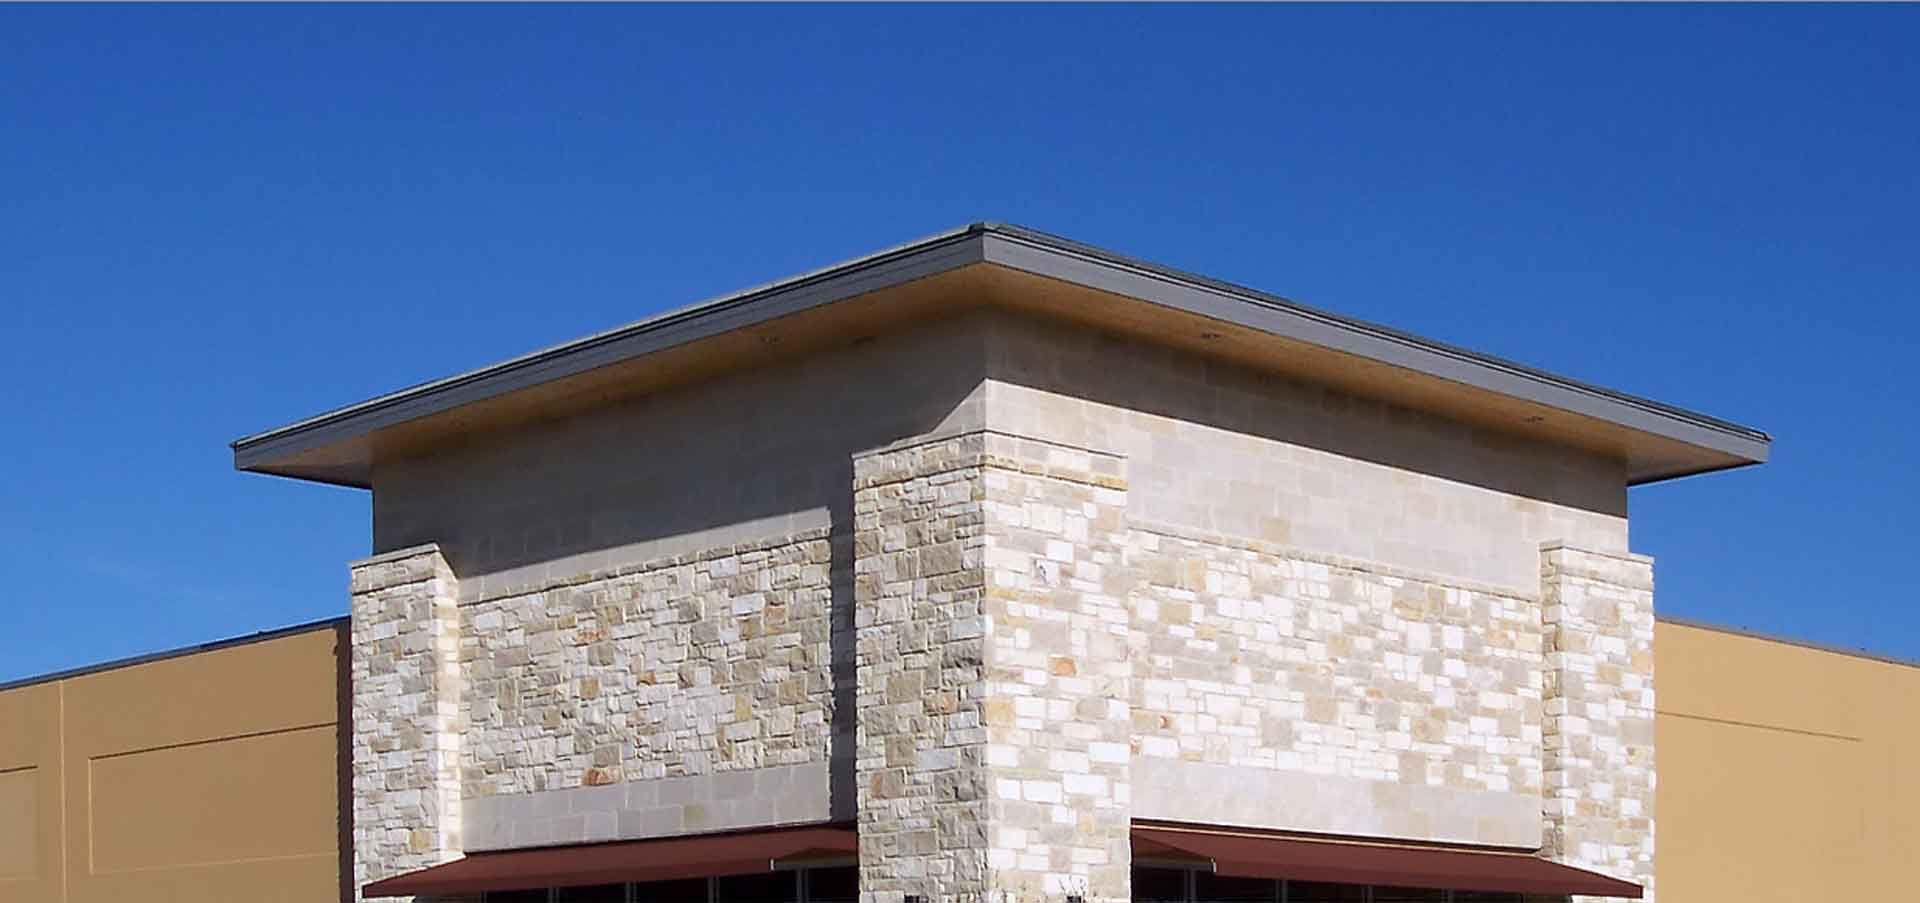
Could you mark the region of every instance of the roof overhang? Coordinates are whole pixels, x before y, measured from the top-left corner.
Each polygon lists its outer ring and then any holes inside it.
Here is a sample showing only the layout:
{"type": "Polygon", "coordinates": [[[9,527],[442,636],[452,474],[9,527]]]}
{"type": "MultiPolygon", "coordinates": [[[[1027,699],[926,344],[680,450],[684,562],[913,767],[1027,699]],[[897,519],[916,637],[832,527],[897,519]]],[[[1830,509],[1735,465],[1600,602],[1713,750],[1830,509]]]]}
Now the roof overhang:
{"type": "Polygon", "coordinates": [[[366,488],[376,459],[414,454],[485,432],[572,413],[671,385],[854,341],[908,323],[982,305],[1032,311],[1316,381],[1383,401],[1621,458],[1634,484],[1764,462],[1771,437],[1755,429],[1316,309],[1258,291],[1163,267],[1019,227],[981,223],[668,313],[458,375],[422,384],[234,441],[238,469],[366,488]]]}
{"type": "Polygon", "coordinates": [[[361,889],[362,897],[445,896],[544,888],[722,877],[849,861],[858,851],[858,833],[850,826],[813,826],[752,830],[728,833],[472,853],[447,863],[371,882],[361,889]]]}
{"type": "Polygon", "coordinates": [[[1184,859],[1226,876],[1353,884],[1566,896],[1583,895],[1641,899],[1643,887],[1602,874],[1551,861],[1525,850],[1449,847],[1368,839],[1294,836],[1234,828],[1166,824],[1144,825],[1136,822],[1131,832],[1134,857],[1178,864],[1184,859]]]}

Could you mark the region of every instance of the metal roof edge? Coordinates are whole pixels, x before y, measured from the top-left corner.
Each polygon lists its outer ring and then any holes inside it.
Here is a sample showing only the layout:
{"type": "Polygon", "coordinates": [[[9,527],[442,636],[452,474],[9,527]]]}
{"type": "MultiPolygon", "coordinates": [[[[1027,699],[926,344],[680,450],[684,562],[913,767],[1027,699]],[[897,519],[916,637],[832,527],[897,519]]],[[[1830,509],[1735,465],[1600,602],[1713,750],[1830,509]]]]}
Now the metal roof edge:
{"type": "MultiPolygon", "coordinates": [[[[1283,297],[1134,258],[1020,226],[982,221],[788,278],[714,298],[477,369],[417,385],[232,441],[236,469],[270,472],[276,459],[321,445],[738,328],[973,263],[988,262],[1131,297],[1312,344],[1719,452],[1738,461],[1730,467],[1766,461],[1772,437],[1761,430],[1294,302],[1283,297]]],[[[1657,474],[1634,482],[1653,482],[1687,474],[1657,474]]]]}
{"type": "Polygon", "coordinates": [[[336,629],[349,625],[349,616],[342,615],[329,618],[210,641],[205,643],[168,649],[0,682],[0,692],[48,683],[177,658],[327,629],[336,629]]]}
{"type": "MultiPolygon", "coordinates": [[[[684,306],[608,330],[543,348],[497,363],[415,385],[231,441],[238,469],[248,469],[282,448],[286,440],[347,422],[377,417],[384,413],[398,413],[400,420],[409,419],[410,407],[422,406],[426,400],[487,383],[507,383],[479,393],[480,398],[500,394],[654,350],[649,347],[629,348],[650,338],[666,338],[668,344],[693,337],[679,335],[663,336],[680,328],[711,334],[725,330],[709,328],[715,325],[736,328],[837,299],[838,292],[805,290],[823,287],[856,287],[866,292],[978,261],[978,256],[967,254],[966,239],[980,235],[986,226],[974,223],[825,267],[684,306]],[[713,323],[730,312],[777,298],[798,302],[740,317],[741,322],[713,323]],[[840,285],[865,272],[876,276],[881,286],[840,285]],[[958,255],[938,254],[957,249],[958,255]],[[806,297],[790,297],[804,291],[806,297]]],[[[475,399],[460,399],[440,409],[475,399]]]]}
{"type": "MultiPolygon", "coordinates": [[[[1169,295],[1142,298],[1228,322],[1287,336],[1415,371],[1568,410],[1713,449],[1756,463],[1765,462],[1772,436],[1761,430],[1673,405],[1565,377],[1544,370],[1310,306],[1252,288],[1148,262],[1023,227],[988,224],[989,234],[1054,254],[1069,254],[1099,266],[1190,290],[1185,298],[1169,295]],[[1724,438],[1721,442],[1703,442],[1704,436],[1673,435],[1677,430],[1654,428],[1648,417],[1724,438]],[[1609,416],[1595,405],[1640,413],[1642,417],[1609,416]],[[1238,311],[1218,301],[1236,301],[1249,310],[1238,311]],[[1474,378],[1479,369],[1504,379],[1474,378]],[[1588,399],[1587,405],[1570,404],[1574,399],[1588,399]],[[1276,316],[1249,316],[1263,311],[1276,316]]],[[[1088,273],[1049,267],[1044,260],[1016,253],[996,254],[990,245],[987,260],[1083,284],[1088,273]]],[[[1117,285],[1097,286],[1138,298],[1147,293],[1117,285]]]]}
{"type": "Polygon", "coordinates": [[[1656,621],[1663,623],[1807,649],[1815,651],[1898,666],[1920,669],[1920,659],[1912,659],[1878,653],[1863,649],[1856,649],[1690,618],[1656,613],[1656,621]]]}

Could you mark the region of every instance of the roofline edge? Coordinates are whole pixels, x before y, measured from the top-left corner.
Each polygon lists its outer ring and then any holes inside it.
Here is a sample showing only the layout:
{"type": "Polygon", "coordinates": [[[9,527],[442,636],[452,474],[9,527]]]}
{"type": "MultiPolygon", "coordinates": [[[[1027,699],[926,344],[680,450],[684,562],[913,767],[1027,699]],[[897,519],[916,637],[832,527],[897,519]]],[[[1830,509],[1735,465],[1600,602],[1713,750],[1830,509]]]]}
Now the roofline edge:
{"type": "Polygon", "coordinates": [[[1686,617],[1655,613],[1656,622],[1755,640],[1896,666],[1920,669],[1920,660],[1879,653],[1861,648],[1851,648],[1804,639],[1686,617]]]}
{"type": "Polygon", "coordinates": [[[1344,353],[1713,451],[1735,460],[1723,466],[1629,479],[1632,486],[1766,462],[1772,437],[1761,430],[1315,308],[1257,290],[1166,267],[1022,227],[982,221],[795,276],[742,290],[459,374],[406,388],[232,441],[235,469],[359,488],[361,484],[287,473],[273,465],[284,458],[347,438],[840,300],[976,263],[987,262],[1130,297],[1344,353]]]}
{"type": "Polygon", "coordinates": [[[350,617],[345,614],[332,617],[184,646],[166,649],[8,680],[0,683],[0,692],[60,681],[157,662],[329,629],[340,629],[349,625],[350,617]]]}

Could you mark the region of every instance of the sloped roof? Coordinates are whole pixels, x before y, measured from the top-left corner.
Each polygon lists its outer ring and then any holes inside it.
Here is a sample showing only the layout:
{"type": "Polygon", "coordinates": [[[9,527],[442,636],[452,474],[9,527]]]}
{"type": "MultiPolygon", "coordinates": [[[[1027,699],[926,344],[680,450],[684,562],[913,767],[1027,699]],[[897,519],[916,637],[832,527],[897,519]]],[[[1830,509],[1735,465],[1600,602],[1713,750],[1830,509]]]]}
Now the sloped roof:
{"type": "Polygon", "coordinates": [[[352,486],[368,486],[370,463],[386,447],[419,449],[434,422],[453,429],[516,399],[549,401],[622,376],[621,367],[674,351],[682,368],[706,346],[715,361],[726,355],[722,338],[791,323],[856,298],[869,300],[859,321],[812,319],[813,335],[880,316],[919,316],[934,308],[987,303],[1028,307],[1028,296],[1072,292],[1078,300],[1032,301],[1037,310],[1077,317],[1094,328],[1133,329],[1154,336],[1185,336],[1199,323],[1203,339],[1230,338],[1240,346],[1242,360],[1265,361],[1387,401],[1488,422],[1514,431],[1612,453],[1627,460],[1630,483],[1644,483],[1766,461],[1771,437],[1753,428],[1311,307],[1269,293],[1162,266],[1017,226],[982,222],[659,315],[460,374],[400,390],[233,441],[236,468],[352,486]],[[375,440],[404,434],[412,438],[397,445],[375,440]],[[969,291],[935,291],[934,286],[964,284],[969,291]]]}

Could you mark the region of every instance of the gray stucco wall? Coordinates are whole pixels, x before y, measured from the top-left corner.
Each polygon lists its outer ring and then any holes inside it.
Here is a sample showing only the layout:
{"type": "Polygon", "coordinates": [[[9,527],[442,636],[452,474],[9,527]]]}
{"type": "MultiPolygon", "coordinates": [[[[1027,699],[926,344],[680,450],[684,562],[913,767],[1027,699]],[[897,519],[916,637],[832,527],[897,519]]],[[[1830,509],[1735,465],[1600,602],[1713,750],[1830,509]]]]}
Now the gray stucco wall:
{"type": "Polygon", "coordinates": [[[374,474],[374,551],[436,541],[460,576],[464,600],[527,591],[570,576],[848,523],[852,453],[908,437],[976,429],[982,421],[984,323],[979,317],[943,322],[769,368],[742,372],[425,457],[379,467],[374,474]]]}

